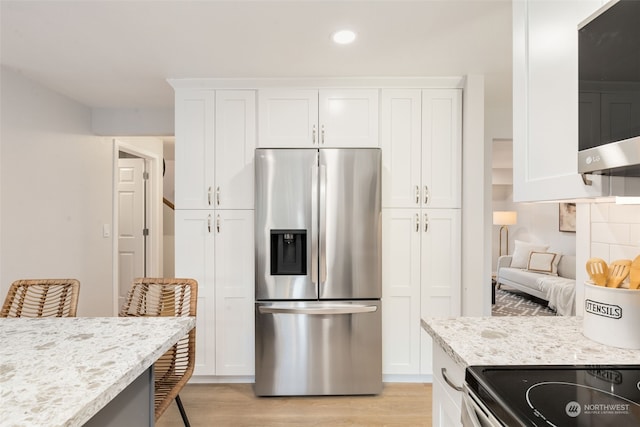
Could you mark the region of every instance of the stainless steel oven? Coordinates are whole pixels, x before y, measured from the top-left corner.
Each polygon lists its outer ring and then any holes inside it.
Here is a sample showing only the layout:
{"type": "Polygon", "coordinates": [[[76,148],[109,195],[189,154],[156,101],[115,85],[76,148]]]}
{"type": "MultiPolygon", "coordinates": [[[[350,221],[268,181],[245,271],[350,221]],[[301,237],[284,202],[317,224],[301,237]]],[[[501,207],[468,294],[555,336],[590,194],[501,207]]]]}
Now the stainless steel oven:
{"type": "Polygon", "coordinates": [[[466,382],[463,386],[462,409],[461,419],[463,427],[502,427],[503,425],[491,412],[474,393],[470,389],[466,382]]]}

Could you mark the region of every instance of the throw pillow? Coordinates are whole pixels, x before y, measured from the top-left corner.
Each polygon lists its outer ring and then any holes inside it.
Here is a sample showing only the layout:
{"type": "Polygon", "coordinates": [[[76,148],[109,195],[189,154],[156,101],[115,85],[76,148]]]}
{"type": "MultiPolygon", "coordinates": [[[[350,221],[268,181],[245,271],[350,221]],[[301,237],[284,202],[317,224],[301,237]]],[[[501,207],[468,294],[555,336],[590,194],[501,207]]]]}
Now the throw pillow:
{"type": "MultiPolygon", "coordinates": [[[[553,253],[532,251],[530,254],[527,270],[540,273],[549,274],[553,274],[553,267],[555,258],[557,258],[557,254],[553,253]]],[[[557,270],[557,264],[556,267],[557,270]]]]}
{"type": "Polygon", "coordinates": [[[546,252],[549,247],[548,245],[531,243],[517,240],[515,240],[515,248],[513,253],[510,267],[517,268],[526,269],[529,261],[529,256],[532,251],[541,252],[546,252]]]}

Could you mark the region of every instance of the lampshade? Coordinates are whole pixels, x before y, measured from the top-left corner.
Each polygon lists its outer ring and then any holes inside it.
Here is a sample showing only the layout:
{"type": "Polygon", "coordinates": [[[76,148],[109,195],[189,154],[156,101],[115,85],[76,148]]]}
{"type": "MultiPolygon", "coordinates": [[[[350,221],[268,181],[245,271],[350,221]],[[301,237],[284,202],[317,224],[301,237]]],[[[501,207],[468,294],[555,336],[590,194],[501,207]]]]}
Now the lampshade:
{"type": "Polygon", "coordinates": [[[517,223],[517,212],[513,211],[493,211],[493,225],[513,225],[517,223]]]}

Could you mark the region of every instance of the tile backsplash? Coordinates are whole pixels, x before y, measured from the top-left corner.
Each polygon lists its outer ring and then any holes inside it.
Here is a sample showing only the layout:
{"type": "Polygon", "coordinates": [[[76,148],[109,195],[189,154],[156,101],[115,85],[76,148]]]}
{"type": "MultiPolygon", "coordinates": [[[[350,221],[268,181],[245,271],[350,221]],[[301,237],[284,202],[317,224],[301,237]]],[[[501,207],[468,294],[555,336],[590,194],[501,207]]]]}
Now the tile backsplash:
{"type": "Polygon", "coordinates": [[[608,262],[620,259],[633,259],[640,254],[640,205],[619,205],[612,203],[593,203],[591,207],[591,252],[591,256],[601,258],[608,262]]]}

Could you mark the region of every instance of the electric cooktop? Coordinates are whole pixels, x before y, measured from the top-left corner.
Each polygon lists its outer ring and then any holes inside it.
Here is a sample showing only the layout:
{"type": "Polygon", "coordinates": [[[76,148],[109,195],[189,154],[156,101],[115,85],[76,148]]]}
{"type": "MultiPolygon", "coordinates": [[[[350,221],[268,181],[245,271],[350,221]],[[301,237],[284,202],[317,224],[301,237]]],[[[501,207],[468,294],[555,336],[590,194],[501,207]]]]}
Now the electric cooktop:
{"type": "Polygon", "coordinates": [[[467,368],[465,379],[468,386],[489,410],[506,426],[547,426],[570,427],[574,426],[607,427],[640,426],[640,365],[594,366],[550,366],[472,366],[467,368]]]}

